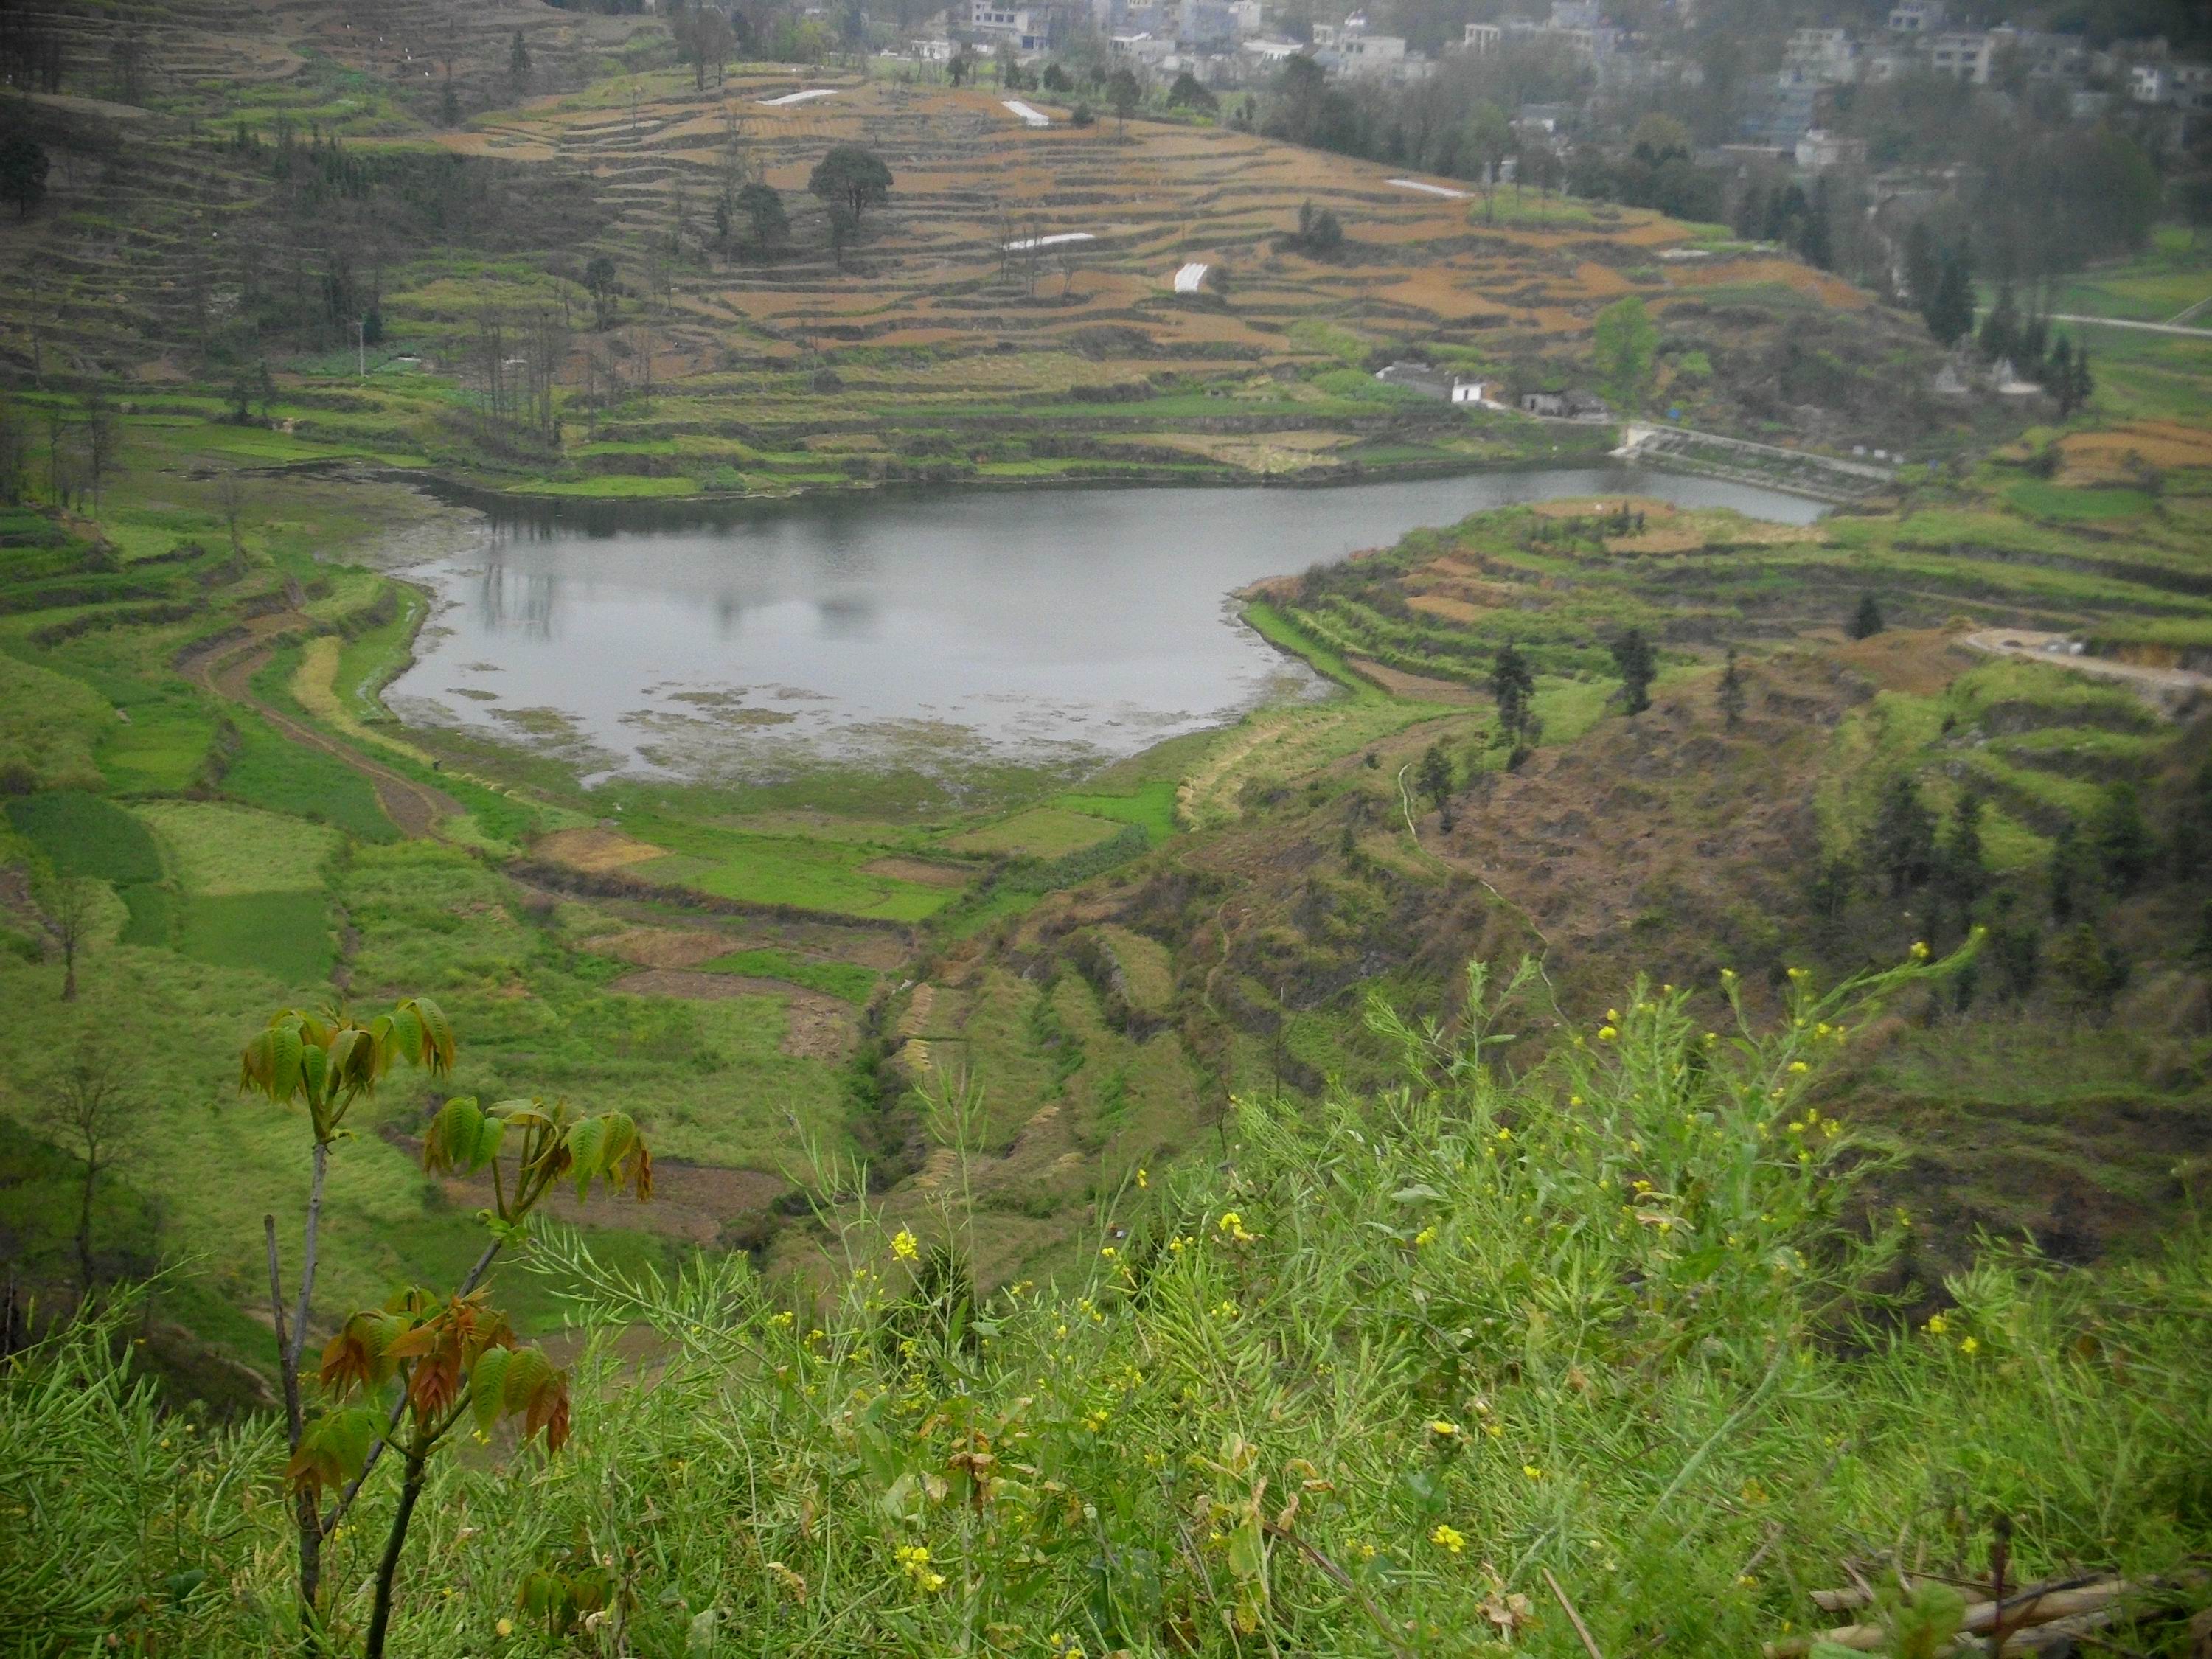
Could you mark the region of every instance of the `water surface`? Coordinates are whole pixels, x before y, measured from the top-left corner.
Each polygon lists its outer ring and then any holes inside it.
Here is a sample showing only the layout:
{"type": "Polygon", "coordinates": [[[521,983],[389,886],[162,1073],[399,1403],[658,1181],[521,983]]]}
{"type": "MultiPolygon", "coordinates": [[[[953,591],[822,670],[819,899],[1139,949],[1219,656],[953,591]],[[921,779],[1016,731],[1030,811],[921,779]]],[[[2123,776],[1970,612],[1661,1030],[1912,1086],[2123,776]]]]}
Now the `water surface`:
{"type": "Polygon", "coordinates": [[[411,568],[439,599],[416,663],[386,694],[403,719],[468,727],[559,748],[588,774],[763,780],[825,759],[929,769],[990,759],[1079,766],[1133,754],[1163,738],[1226,720],[1268,699],[1325,695],[1326,685],[1242,623],[1229,595],[1256,578],[1302,570],[1491,507],[1559,497],[1644,495],[1802,523],[1825,510],[1809,500],[1733,483],[1615,467],[1498,473],[1318,489],[1080,489],[879,496],[761,509],[684,503],[518,507],[496,502],[481,548],[411,568]]]}

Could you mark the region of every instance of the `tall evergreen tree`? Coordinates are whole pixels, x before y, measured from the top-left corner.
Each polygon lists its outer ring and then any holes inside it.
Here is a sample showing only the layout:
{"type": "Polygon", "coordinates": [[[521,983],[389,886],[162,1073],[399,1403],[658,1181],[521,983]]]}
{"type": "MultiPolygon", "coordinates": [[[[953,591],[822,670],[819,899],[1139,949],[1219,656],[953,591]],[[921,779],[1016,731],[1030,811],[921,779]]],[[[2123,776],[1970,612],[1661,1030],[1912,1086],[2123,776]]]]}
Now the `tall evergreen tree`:
{"type": "Polygon", "coordinates": [[[2135,785],[2127,781],[2112,783],[2104,792],[2090,828],[2090,847],[2106,881],[2118,892],[2132,891],[2149,872],[2154,860],[2154,847],[2135,785]]]}
{"type": "Polygon", "coordinates": [[[1958,798],[1936,851],[1934,869],[1936,884],[1942,896],[1958,909],[1962,922],[1988,884],[1980,825],[1984,806],[1979,795],[1969,789],[1958,798]]]}
{"type": "Polygon", "coordinates": [[[1854,641],[1869,638],[1885,630],[1887,624],[1878,602],[1872,593],[1863,594],[1849,623],[1848,631],[1854,641]]]}
{"type": "Polygon", "coordinates": [[[1717,688],[1717,704],[1729,729],[1734,730],[1739,724],[1745,706],[1747,696],[1744,678],[1740,670],[1736,650],[1731,647],[1728,652],[1724,669],[1717,688]]]}
{"type": "Polygon", "coordinates": [[[1533,723],[1532,703],[1534,683],[1527,660],[1510,641],[1498,647],[1490,679],[1490,688],[1495,699],[1499,732],[1510,749],[1521,749],[1528,736],[1533,723]]]}
{"type": "Polygon", "coordinates": [[[1888,878],[1892,898],[1902,897],[1908,890],[1928,880],[1934,856],[1936,823],[1919,793],[1917,783],[1909,775],[1900,774],[1891,780],[1881,799],[1869,845],[1869,859],[1874,872],[1888,878]]]}
{"type": "Polygon", "coordinates": [[[1649,689],[1656,671],[1655,653],[1639,629],[1631,628],[1613,641],[1610,649],[1621,680],[1626,714],[1632,717],[1650,708],[1649,689]]]}
{"type": "Polygon", "coordinates": [[[1977,341],[1983,356],[1990,362],[2017,358],[2021,329],[2019,309],[2010,281],[2002,283],[1996,300],[1984,319],[1977,341]]]}
{"type": "Polygon", "coordinates": [[[1964,248],[1955,249],[1942,260],[1935,291],[1923,308],[1924,321],[1934,338],[1947,348],[1954,345],[1972,329],[1974,315],[1971,265],[1964,248]]]}

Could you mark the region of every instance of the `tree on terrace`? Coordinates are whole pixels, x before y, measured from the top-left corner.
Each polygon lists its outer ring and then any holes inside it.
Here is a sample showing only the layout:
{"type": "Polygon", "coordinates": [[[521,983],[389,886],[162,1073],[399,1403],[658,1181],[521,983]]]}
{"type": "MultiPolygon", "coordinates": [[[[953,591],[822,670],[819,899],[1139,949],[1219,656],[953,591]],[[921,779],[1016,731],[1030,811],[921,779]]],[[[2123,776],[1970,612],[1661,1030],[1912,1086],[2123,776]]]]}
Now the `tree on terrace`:
{"type": "Polygon", "coordinates": [[[894,179],[887,166],[876,154],[859,145],[842,144],[832,147],[809,175],[808,190],[834,211],[841,204],[849,215],[851,228],[857,230],[866,208],[886,202],[894,179]]]}
{"type": "Polygon", "coordinates": [[[26,134],[14,132],[0,139],[0,198],[15,207],[19,219],[26,218],[42,204],[46,195],[50,163],[46,149],[26,134]]]}
{"type": "Polygon", "coordinates": [[[1109,80],[1106,88],[1107,97],[1117,117],[1117,136],[1125,136],[1127,120],[1138,106],[1141,96],[1141,89],[1133,71],[1125,67],[1115,71],[1109,80]]]}
{"type": "Polygon", "coordinates": [[[1725,666],[1717,685],[1717,703],[1729,729],[1733,730],[1738,726],[1747,702],[1745,679],[1740,669],[1736,650],[1731,647],[1727,653],[1725,666]]]}
{"type": "Polygon", "coordinates": [[[518,28],[513,33],[508,63],[510,77],[519,88],[528,82],[532,67],[531,55],[521,30],[518,28]]]}
{"type": "Polygon", "coordinates": [[[135,1104],[128,1080],[94,1026],[85,1027],[68,1053],[46,1077],[46,1119],[81,1161],[78,1211],[74,1239],[81,1292],[88,1297],[95,1279],[93,1230],[94,1207],[99,1178],[118,1161],[125,1150],[135,1104]]]}
{"type": "Polygon", "coordinates": [[[1453,826],[1449,804],[1455,781],[1452,762],[1439,741],[1431,743],[1422,755],[1416,772],[1416,785],[1420,793],[1428,798],[1440,815],[1443,829],[1448,833],[1453,826]]]}
{"type": "Polygon", "coordinates": [[[1606,307],[1596,318],[1594,342],[1596,370],[1601,384],[1619,410],[1632,416],[1640,412],[1649,395],[1658,348],[1659,332],[1641,298],[1632,295],[1606,307]]]}
{"type": "Polygon", "coordinates": [[[1461,144],[1462,155],[1472,159],[1481,169],[1480,179],[1485,194],[1486,219],[1494,223],[1496,189],[1503,163],[1512,147],[1512,132],[1506,113],[1496,104],[1487,100],[1478,101],[1468,117],[1461,144]]]}
{"type": "Polygon", "coordinates": [[[1902,897],[1908,889],[1926,881],[1931,870],[1935,848],[1936,824],[1911,776],[1900,774],[1891,781],[1878,807],[1869,846],[1869,860],[1875,872],[1888,877],[1892,898],[1902,897]]]}
{"type": "Polygon", "coordinates": [[[1878,602],[1871,592],[1862,596],[1848,625],[1849,635],[1855,641],[1869,638],[1885,630],[1887,624],[1878,602]]]}
{"type": "Polygon", "coordinates": [[[756,180],[737,191],[734,207],[746,220],[753,246],[764,258],[788,233],[789,221],[780,194],[770,185],[756,180]]]}
{"type": "Polygon", "coordinates": [[[1649,689],[1656,672],[1656,654],[1639,629],[1631,628],[1611,644],[1611,652],[1621,679],[1626,714],[1632,717],[1650,708],[1649,689]]]}

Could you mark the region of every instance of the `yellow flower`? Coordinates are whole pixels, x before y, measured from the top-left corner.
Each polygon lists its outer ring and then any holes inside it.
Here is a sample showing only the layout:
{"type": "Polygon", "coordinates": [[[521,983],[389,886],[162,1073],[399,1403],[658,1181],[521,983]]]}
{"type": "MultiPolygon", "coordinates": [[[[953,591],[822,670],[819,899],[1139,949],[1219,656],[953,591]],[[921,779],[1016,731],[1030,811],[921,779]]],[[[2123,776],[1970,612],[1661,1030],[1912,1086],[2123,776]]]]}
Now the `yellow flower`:
{"type": "Polygon", "coordinates": [[[1109,1245],[1101,1249],[1099,1253],[1101,1257],[1110,1260],[1115,1257],[1118,1253],[1115,1246],[1109,1245]]]}
{"type": "Polygon", "coordinates": [[[918,1254],[918,1240],[909,1230],[902,1228],[891,1239],[891,1248],[894,1255],[900,1259],[910,1261],[915,1259],[918,1254]]]}
{"type": "Polygon", "coordinates": [[[1942,1335],[1948,1328],[1948,1321],[1945,1316],[1940,1313],[1931,1316],[1926,1322],[1924,1328],[1929,1334],[1942,1335]]]}
{"type": "Polygon", "coordinates": [[[503,1638],[512,1635],[514,1628],[513,1621],[509,1619],[503,1617],[497,1620],[495,1626],[495,1634],[503,1638]]]}
{"type": "Polygon", "coordinates": [[[1578,1094],[1571,1094],[1569,1103],[1571,1107],[1582,1107],[1585,1103],[1583,1097],[1578,1094]]]}
{"type": "Polygon", "coordinates": [[[1960,1345],[1960,1352],[1970,1356],[1977,1352],[1980,1345],[1975,1337],[1969,1335],[1962,1340],[1960,1345]]]}
{"type": "Polygon", "coordinates": [[[1418,1248],[1425,1247],[1434,1243],[1437,1235],[1434,1226],[1424,1226],[1416,1235],[1413,1241],[1414,1245],[1418,1248]]]}
{"type": "Polygon", "coordinates": [[[1524,1464],[1522,1468],[1525,1477],[1533,1481],[1540,1481],[1544,1477],[1544,1473],[1540,1468],[1530,1464],[1524,1464]]]}
{"type": "Polygon", "coordinates": [[[1188,1242],[1184,1237],[1178,1236],[1170,1242],[1169,1248],[1171,1253],[1180,1255],[1188,1248],[1188,1242]]]}
{"type": "Polygon", "coordinates": [[[1809,1071],[1807,1063],[1802,1060],[1791,1061],[1788,1068],[1789,1072],[1794,1074],[1802,1074],[1809,1071]]]}
{"type": "Polygon", "coordinates": [[[1494,1421],[1485,1425],[1485,1431],[1488,1437],[1494,1439],[1502,1439],[1504,1436],[1503,1425],[1494,1421]]]}
{"type": "Polygon", "coordinates": [[[1608,1022],[1617,1024],[1620,1018],[1619,1012],[1613,1008],[1608,1008],[1606,1018],[1608,1022]]]}
{"type": "Polygon", "coordinates": [[[1910,950],[1909,954],[1915,962],[1926,960],[1931,952],[1926,941],[1915,941],[1910,950]]]}
{"type": "Polygon", "coordinates": [[[1596,1034],[1600,1041],[1609,1042],[1616,1040],[1619,1035],[1617,1029],[1613,1024],[1607,1024],[1600,1028],[1596,1034]]]}
{"type": "Polygon", "coordinates": [[[1461,1431],[1458,1425],[1447,1419],[1437,1419],[1431,1421],[1428,1426],[1431,1433],[1442,1439],[1449,1439],[1458,1436],[1461,1431]]]}
{"type": "Polygon", "coordinates": [[[1496,1139],[1501,1142],[1510,1141],[1511,1138],[1511,1132],[1509,1127],[1501,1127],[1496,1133],[1496,1139]]]}
{"type": "Polygon", "coordinates": [[[1148,1170],[1139,1167],[1135,1173],[1135,1183],[1141,1189],[1148,1188],[1148,1170]]]}
{"type": "Polygon", "coordinates": [[[1463,1553],[1466,1544],[1464,1535],[1447,1523],[1438,1523],[1429,1534],[1430,1541],[1454,1555],[1463,1553]]]}

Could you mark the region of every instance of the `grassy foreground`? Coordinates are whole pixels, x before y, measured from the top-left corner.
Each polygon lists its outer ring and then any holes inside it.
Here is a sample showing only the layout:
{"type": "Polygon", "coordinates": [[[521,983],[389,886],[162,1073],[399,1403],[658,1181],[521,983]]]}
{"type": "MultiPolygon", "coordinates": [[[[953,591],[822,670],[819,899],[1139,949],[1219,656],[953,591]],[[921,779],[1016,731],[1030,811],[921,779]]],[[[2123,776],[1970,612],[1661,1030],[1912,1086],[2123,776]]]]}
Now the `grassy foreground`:
{"type": "MultiPolygon", "coordinates": [[[[1990,1516],[2011,1518],[2014,1583],[2064,1568],[2169,1572],[2212,1533],[2212,1376],[2201,1364],[2212,1259],[2192,1229],[2161,1263],[2078,1274],[1996,1254],[1932,1306],[1886,1297],[1911,1236],[1853,1201],[1867,1157],[1824,1109],[1824,1069],[1885,999],[1955,969],[1957,957],[1816,994],[1799,977],[1776,1030],[1700,1033],[1673,988],[1644,988],[1518,1075],[1510,1036],[1538,988],[1527,972],[1500,990],[1476,971],[1461,1029],[1412,1028],[1377,1002],[1370,1020],[1402,1061],[1399,1086],[1367,1097],[1238,1103],[1217,1166],[1133,1182],[1098,1218],[1094,1270],[1080,1294],[1015,1285],[979,1308],[965,1294],[969,1216],[949,1197],[921,1236],[871,1216],[857,1170],[819,1196],[833,1275],[768,1285],[736,1257],[670,1280],[599,1269],[573,1234],[542,1234],[522,1260],[577,1284],[576,1433],[556,1461],[496,1448],[442,1475],[418,1520],[394,1637],[408,1655],[599,1653],[1583,1653],[1552,1576],[1603,1653],[1746,1653],[1817,1620],[1807,1592],[1844,1582],[1846,1562],[1985,1583],[1990,1516]]],[[[0,1619],[25,1652],[268,1653],[292,1639],[279,1431],[267,1419],[220,1431],[158,1410],[121,1361],[120,1319],[66,1332],[0,1372],[0,1619]]],[[[329,1617],[342,1644],[358,1628],[389,1491],[378,1487],[332,1547],[329,1617]]],[[[2127,1604],[2111,1635],[2137,1652],[2161,1646],[2155,1596],[2127,1604]]],[[[940,1128],[958,1141],[966,1112],[950,1101],[940,1128]]]]}

